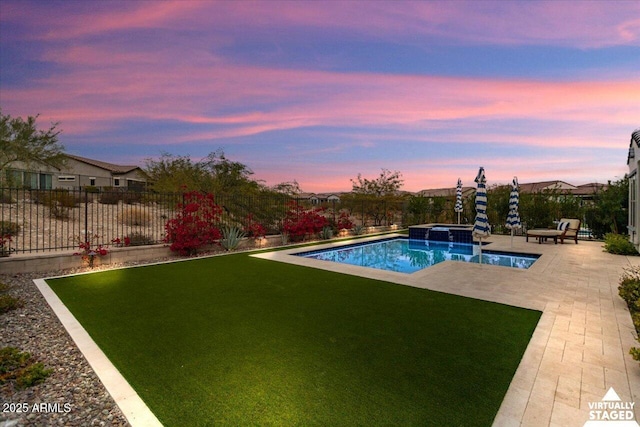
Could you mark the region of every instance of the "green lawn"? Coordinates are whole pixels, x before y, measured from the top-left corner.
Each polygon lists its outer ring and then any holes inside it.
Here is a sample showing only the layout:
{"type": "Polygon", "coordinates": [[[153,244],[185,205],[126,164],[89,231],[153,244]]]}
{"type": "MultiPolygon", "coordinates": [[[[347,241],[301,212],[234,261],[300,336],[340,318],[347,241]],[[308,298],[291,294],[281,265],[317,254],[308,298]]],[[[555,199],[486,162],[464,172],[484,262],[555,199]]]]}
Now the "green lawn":
{"type": "Polygon", "coordinates": [[[225,256],[167,264],[102,272],[47,281],[165,426],[230,425],[427,425],[490,426],[540,316],[538,312],[356,277],[234,254],[225,256]]]}

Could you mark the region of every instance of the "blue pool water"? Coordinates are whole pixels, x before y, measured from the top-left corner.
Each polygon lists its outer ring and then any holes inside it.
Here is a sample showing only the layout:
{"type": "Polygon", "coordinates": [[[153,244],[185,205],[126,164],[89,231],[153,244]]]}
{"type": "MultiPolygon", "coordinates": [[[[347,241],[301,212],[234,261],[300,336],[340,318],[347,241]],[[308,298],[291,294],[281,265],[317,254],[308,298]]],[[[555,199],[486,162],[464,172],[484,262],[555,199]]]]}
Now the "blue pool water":
{"type": "MultiPolygon", "coordinates": [[[[411,240],[403,238],[395,238],[371,242],[361,243],[335,248],[302,252],[294,255],[310,258],[404,273],[413,273],[441,262],[449,260],[476,263],[480,263],[479,246],[474,244],[463,244],[440,242],[411,240]]],[[[539,255],[522,254],[492,251],[482,247],[482,264],[496,265],[524,269],[529,268],[537,259],[539,255]]]]}

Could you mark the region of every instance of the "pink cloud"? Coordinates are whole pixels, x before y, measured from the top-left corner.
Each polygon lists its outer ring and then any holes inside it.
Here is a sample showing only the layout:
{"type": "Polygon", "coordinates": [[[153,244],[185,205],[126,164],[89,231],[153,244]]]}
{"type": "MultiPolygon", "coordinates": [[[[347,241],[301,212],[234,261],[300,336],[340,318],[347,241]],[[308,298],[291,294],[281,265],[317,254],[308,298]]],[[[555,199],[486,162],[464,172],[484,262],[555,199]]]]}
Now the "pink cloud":
{"type": "Polygon", "coordinates": [[[329,5],[319,2],[244,2],[192,1],[181,0],[156,2],[106,2],[92,9],[75,8],[68,5],[53,10],[46,3],[30,5],[28,9],[15,2],[3,7],[4,20],[28,15],[47,17],[47,26],[35,21],[30,33],[34,37],[52,40],[82,37],[110,32],[144,28],[168,28],[180,30],[215,28],[235,29],[242,25],[247,31],[262,31],[266,29],[305,28],[380,37],[392,40],[405,39],[413,40],[427,36],[438,36],[455,42],[488,43],[509,45],[550,44],[587,48],[617,45],[638,45],[640,41],[639,4],[633,1],[591,2],[559,1],[517,2],[494,1],[490,2],[452,2],[448,1],[404,2],[400,8],[397,2],[340,2],[329,5]]]}

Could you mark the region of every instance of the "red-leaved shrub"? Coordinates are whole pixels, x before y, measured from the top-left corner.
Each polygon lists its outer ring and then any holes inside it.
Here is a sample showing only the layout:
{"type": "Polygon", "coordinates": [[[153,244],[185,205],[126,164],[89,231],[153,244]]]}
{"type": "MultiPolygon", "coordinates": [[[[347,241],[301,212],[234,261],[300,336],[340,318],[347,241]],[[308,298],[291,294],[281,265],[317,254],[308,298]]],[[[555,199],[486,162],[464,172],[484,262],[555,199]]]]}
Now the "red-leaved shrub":
{"type": "Polygon", "coordinates": [[[176,217],[168,221],[165,226],[166,235],[165,241],[171,243],[170,249],[182,255],[190,255],[196,253],[198,249],[205,245],[214,243],[221,238],[221,233],[218,226],[222,210],[214,201],[213,195],[194,191],[184,194],[184,204],[179,204],[176,217]]]}
{"type": "Polygon", "coordinates": [[[337,228],[340,230],[345,229],[349,230],[353,228],[354,227],[354,223],[353,222],[350,218],[350,216],[348,212],[344,210],[342,210],[339,215],[337,223],[337,228]]]}
{"type": "Polygon", "coordinates": [[[244,221],[244,231],[247,236],[248,237],[253,239],[258,240],[266,236],[266,230],[263,225],[256,221],[254,219],[252,214],[248,214],[244,221]]]}
{"type": "Polygon", "coordinates": [[[329,225],[329,221],[319,213],[324,212],[324,208],[318,208],[311,210],[306,210],[300,205],[293,201],[287,205],[288,210],[285,218],[283,222],[283,232],[288,234],[294,241],[302,240],[308,235],[312,235],[320,232],[325,226],[329,225]]]}

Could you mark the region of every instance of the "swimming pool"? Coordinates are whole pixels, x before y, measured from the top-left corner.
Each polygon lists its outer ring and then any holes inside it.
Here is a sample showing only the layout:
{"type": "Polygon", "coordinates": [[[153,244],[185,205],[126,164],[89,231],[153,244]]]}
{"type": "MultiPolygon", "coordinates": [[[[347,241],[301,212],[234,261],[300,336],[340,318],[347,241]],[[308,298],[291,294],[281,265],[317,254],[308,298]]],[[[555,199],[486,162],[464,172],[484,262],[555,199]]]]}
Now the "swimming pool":
{"type": "MultiPolygon", "coordinates": [[[[404,238],[393,238],[373,242],[359,243],[336,248],[307,251],[294,254],[303,257],[405,273],[412,273],[448,260],[476,263],[480,262],[479,245],[428,241],[417,241],[404,238]]],[[[482,248],[482,264],[496,265],[521,269],[527,269],[538,259],[539,255],[513,253],[493,251],[482,248]]]]}

